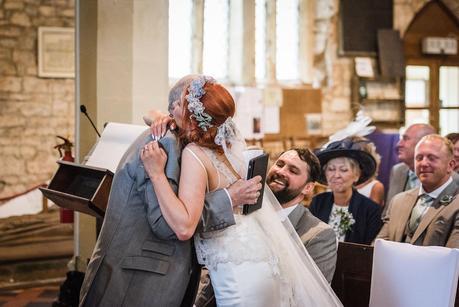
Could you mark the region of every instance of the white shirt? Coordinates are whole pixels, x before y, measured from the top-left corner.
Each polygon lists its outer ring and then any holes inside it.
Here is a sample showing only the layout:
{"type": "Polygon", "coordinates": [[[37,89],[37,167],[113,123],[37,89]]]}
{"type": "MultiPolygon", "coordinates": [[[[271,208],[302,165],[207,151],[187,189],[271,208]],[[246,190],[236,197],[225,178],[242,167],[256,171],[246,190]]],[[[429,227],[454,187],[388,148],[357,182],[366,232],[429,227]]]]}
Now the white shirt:
{"type": "Polygon", "coordinates": [[[283,221],[287,219],[289,215],[298,205],[298,204],[285,208],[283,208],[279,213],[279,214],[281,221],[283,221]]]}
{"type": "Polygon", "coordinates": [[[438,198],[438,197],[441,193],[452,181],[452,177],[450,176],[448,180],[442,185],[433,191],[429,193],[426,192],[421,185],[419,189],[418,196],[424,194],[426,194],[435,199],[438,198]]]}

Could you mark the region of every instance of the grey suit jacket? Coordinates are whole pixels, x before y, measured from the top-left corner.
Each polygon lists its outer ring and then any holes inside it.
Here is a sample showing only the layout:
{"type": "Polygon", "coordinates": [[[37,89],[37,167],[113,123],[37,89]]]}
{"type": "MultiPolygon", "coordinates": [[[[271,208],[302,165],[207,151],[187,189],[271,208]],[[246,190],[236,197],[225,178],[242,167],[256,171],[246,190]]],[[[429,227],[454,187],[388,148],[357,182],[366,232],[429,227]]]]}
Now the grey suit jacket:
{"type": "MultiPolygon", "coordinates": [[[[395,164],[391,170],[388,193],[386,197],[385,204],[382,214],[383,217],[385,217],[391,205],[391,201],[394,196],[400,193],[405,191],[405,186],[408,179],[408,175],[409,167],[404,163],[395,164]]],[[[459,174],[453,172],[453,181],[459,184],[459,174]]]]}
{"type": "MultiPolygon", "coordinates": [[[[411,238],[410,243],[415,245],[432,246],[443,246],[455,248],[459,248],[459,197],[458,199],[459,185],[453,180],[442,192],[435,200],[422,218],[418,227],[411,238]]],[[[394,197],[387,215],[384,219],[384,225],[377,237],[391,241],[404,242],[406,226],[409,220],[413,207],[415,206],[419,191],[419,187],[399,194],[394,197]]]]}
{"type": "MultiPolygon", "coordinates": [[[[152,185],[140,159],[140,149],[151,140],[148,129],[132,144],[123,157],[115,174],[110,194],[108,206],[99,236],[85,275],[80,294],[80,306],[168,306],[173,307],[181,305],[193,271],[199,268],[194,260],[194,251],[191,241],[179,241],[163,217],[152,185]]],[[[225,191],[221,190],[206,196],[206,206],[204,230],[222,229],[235,223],[229,199],[225,191]],[[226,207],[227,216],[223,215],[226,207]],[[217,215],[213,216],[214,208],[217,215]],[[207,203],[213,203],[210,208],[207,203]]],[[[180,173],[179,161],[181,152],[174,137],[169,135],[160,141],[168,155],[165,173],[173,190],[177,193],[180,173]]],[[[185,302],[182,306],[192,305],[194,297],[185,302]]]]}
{"type": "Polygon", "coordinates": [[[337,254],[337,239],[335,233],[331,227],[314,216],[312,214],[307,208],[299,204],[289,215],[289,218],[296,231],[300,237],[306,249],[329,283],[331,283],[336,266],[337,254]]]}
{"type": "Polygon", "coordinates": [[[404,191],[406,183],[408,179],[408,175],[409,167],[404,163],[398,163],[392,167],[390,174],[389,186],[385,201],[385,205],[382,214],[383,217],[386,214],[391,201],[394,196],[404,191]]]}

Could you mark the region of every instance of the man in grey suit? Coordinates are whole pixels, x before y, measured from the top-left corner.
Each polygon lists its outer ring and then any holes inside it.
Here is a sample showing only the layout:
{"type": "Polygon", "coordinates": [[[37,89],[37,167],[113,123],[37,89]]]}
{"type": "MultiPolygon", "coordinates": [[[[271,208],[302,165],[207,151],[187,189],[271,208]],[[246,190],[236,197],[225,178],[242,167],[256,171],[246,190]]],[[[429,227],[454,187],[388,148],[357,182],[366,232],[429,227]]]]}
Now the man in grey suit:
{"type": "Polygon", "coordinates": [[[296,231],[300,237],[308,252],[327,280],[331,282],[335,270],[337,254],[337,245],[336,236],[331,227],[312,215],[308,209],[301,204],[306,195],[311,194],[314,187],[314,182],[318,179],[320,172],[320,164],[318,159],[309,149],[303,148],[294,148],[285,152],[277,159],[275,163],[268,172],[266,182],[276,197],[283,208],[283,214],[289,218],[296,231]]]}
{"type": "MultiPolygon", "coordinates": [[[[179,241],[163,217],[152,185],[140,159],[140,151],[144,145],[152,140],[151,133],[148,129],[135,141],[123,156],[114,177],[104,222],[86,272],[80,295],[80,306],[160,306],[165,307],[192,306],[199,281],[199,267],[195,258],[192,241],[179,241]]],[[[256,192],[261,186],[258,177],[251,181],[239,180],[230,187],[207,194],[205,208],[202,218],[202,231],[222,229],[235,223],[231,207],[256,202],[256,192]]],[[[178,190],[180,167],[179,163],[181,151],[174,136],[169,133],[160,142],[168,155],[165,173],[174,191],[178,190]]],[[[188,76],[180,80],[171,90],[169,97],[169,106],[178,99],[192,76],[188,76]]]]}
{"type": "Polygon", "coordinates": [[[389,182],[389,186],[382,215],[385,215],[392,199],[395,195],[407,190],[420,186],[420,183],[414,171],[414,149],[419,140],[426,135],[435,133],[435,129],[431,126],[427,124],[413,124],[406,129],[396,146],[397,150],[398,158],[400,162],[392,167],[389,182]]]}
{"type": "MultiPolygon", "coordinates": [[[[336,267],[337,253],[337,239],[335,234],[331,227],[312,215],[309,210],[300,203],[306,196],[311,193],[314,187],[314,183],[317,179],[320,173],[320,164],[318,159],[309,149],[299,148],[294,148],[285,152],[277,159],[275,163],[268,172],[266,182],[276,197],[283,208],[281,219],[282,218],[288,217],[302,241],[306,249],[328,282],[331,282],[336,267]]],[[[196,307],[206,307],[215,306],[215,301],[208,274],[203,274],[201,281],[201,285],[202,289],[199,293],[195,303],[196,307]]]]}

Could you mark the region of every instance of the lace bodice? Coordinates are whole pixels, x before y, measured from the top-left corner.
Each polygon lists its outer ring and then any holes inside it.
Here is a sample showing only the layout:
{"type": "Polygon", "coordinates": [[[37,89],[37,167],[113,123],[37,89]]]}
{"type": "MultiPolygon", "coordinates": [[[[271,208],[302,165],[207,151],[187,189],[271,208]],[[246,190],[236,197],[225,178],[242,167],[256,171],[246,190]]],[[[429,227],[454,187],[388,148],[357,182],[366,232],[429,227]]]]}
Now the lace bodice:
{"type": "MultiPolygon", "coordinates": [[[[235,175],[232,172],[226,165],[224,162],[219,159],[216,152],[208,148],[205,148],[201,147],[201,148],[206,155],[210,160],[217,171],[220,179],[223,176],[228,184],[225,186],[219,186],[215,189],[226,187],[230,185],[236,181],[237,179],[235,175]]],[[[219,180],[220,185],[221,184],[221,180],[219,180]]]]}
{"type": "MultiPolygon", "coordinates": [[[[257,262],[263,261],[271,263],[275,273],[277,259],[270,248],[269,239],[265,234],[261,226],[255,219],[256,212],[249,215],[244,215],[240,214],[240,210],[234,210],[236,224],[222,230],[210,232],[195,234],[195,245],[199,263],[205,265],[210,269],[216,269],[217,263],[240,263],[248,261],[257,262]]],[[[220,177],[224,177],[230,184],[236,181],[237,178],[224,162],[220,160],[214,151],[206,148],[202,148],[218,172],[220,177]]]]}

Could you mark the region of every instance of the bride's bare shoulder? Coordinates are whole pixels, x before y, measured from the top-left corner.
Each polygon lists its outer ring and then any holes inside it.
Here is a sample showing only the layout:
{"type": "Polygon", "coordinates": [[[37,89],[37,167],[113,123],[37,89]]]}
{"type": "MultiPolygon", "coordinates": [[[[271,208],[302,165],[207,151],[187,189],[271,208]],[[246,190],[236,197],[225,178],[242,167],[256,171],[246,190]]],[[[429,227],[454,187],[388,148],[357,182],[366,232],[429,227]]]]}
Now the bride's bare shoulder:
{"type": "Polygon", "coordinates": [[[190,143],[186,145],[184,149],[184,153],[187,152],[202,162],[202,163],[207,164],[206,162],[210,160],[209,159],[204,150],[204,148],[194,143],[190,143]]]}

